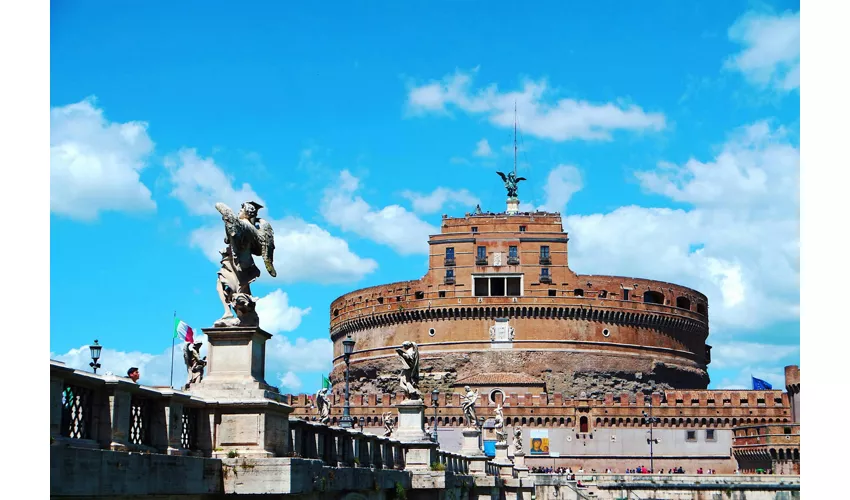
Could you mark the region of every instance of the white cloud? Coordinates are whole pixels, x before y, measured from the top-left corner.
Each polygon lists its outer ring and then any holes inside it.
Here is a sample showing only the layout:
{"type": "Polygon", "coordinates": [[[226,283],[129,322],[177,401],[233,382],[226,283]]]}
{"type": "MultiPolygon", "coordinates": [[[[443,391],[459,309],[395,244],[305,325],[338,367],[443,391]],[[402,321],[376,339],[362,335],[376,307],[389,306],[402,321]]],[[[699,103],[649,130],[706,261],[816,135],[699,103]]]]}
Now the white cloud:
{"type": "Polygon", "coordinates": [[[493,153],[489,144],[486,138],[484,138],[477,142],[475,151],[473,153],[474,156],[483,157],[487,157],[492,156],[493,153]]]}
{"type": "Polygon", "coordinates": [[[565,165],[561,164],[552,169],[548,175],[546,185],[544,186],[545,198],[545,203],[540,209],[550,211],[556,211],[564,214],[568,203],[571,197],[582,188],[582,178],[578,169],[571,165],[565,165]]]}
{"type": "Polygon", "coordinates": [[[711,354],[712,360],[711,367],[721,369],[739,367],[743,365],[759,365],[770,362],[774,362],[799,353],[800,345],[783,345],[748,342],[731,341],[719,344],[713,348],[711,354]]]}
{"type": "Polygon", "coordinates": [[[780,15],[769,15],[750,13],[743,16],[730,27],[728,33],[729,39],[743,46],[741,51],[727,58],[723,67],[742,72],[749,82],[762,87],[770,86],[776,89],[787,91],[799,88],[800,82],[800,13],[786,12],[780,15]]]}
{"type": "Polygon", "coordinates": [[[711,386],[722,389],[745,390],[752,390],[752,376],[768,382],[772,386],[774,390],[784,390],[785,384],[784,367],[746,364],[738,367],[731,372],[731,376],[724,376],[719,383],[712,383],[711,386]]]}
{"type": "Polygon", "coordinates": [[[736,132],[712,161],[704,162],[693,159],[680,166],[662,163],[657,170],[636,174],[644,189],[690,205],[687,209],[650,208],[628,206],[603,214],[567,216],[564,220],[565,229],[571,234],[570,267],[582,273],[635,276],[668,281],[695,288],[708,296],[713,334],[722,333],[731,327],[758,328],[777,321],[798,319],[799,315],[799,149],[788,141],[782,129],[773,130],[761,121],[736,132]]]}
{"type": "Polygon", "coordinates": [[[500,92],[495,84],[476,91],[471,88],[472,76],[478,69],[467,73],[459,71],[442,79],[418,86],[412,86],[409,90],[407,104],[408,111],[415,116],[430,113],[447,114],[449,104],[469,114],[484,114],[494,126],[509,128],[514,127],[514,113],[515,105],[519,124],[525,133],[542,138],[558,141],[575,139],[592,140],[610,140],[612,132],[618,130],[640,131],[645,130],[662,130],[666,124],[665,116],[661,113],[646,113],[638,106],[621,102],[598,104],[566,98],[553,99],[548,95],[553,93],[544,78],[538,81],[525,80],[521,91],[500,92]]]}
{"type": "Polygon", "coordinates": [[[402,255],[428,252],[428,236],[440,232],[437,228],[422,220],[413,213],[398,205],[390,205],[376,210],[355,193],[359,187],[359,180],[346,170],[342,170],[336,183],[325,190],[321,213],[328,222],[346,231],[352,232],[381,244],[388,245],[402,255]]]}
{"type": "Polygon", "coordinates": [[[265,206],[265,204],[259,195],[247,183],[243,183],[240,189],[234,189],[232,185],[233,179],[217,166],[213,158],[201,158],[195,149],[183,148],[174,155],[167,157],[164,162],[171,175],[171,181],[174,186],[171,194],[184,203],[190,213],[194,215],[210,215],[219,216],[214,204],[221,201],[237,211],[244,201],[255,201],[265,206]]]}
{"type": "Polygon", "coordinates": [[[291,331],[296,329],[300,325],[302,318],[310,312],[311,308],[300,308],[289,305],[289,299],[287,293],[277,289],[258,300],[256,307],[256,311],[260,318],[262,328],[270,333],[275,334],[281,331],[291,331]]]}
{"type": "Polygon", "coordinates": [[[444,206],[448,207],[461,205],[468,207],[471,212],[474,206],[480,204],[480,200],[465,189],[453,190],[446,188],[438,187],[431,193],[425,195],[409,191],[402,192],[402,195],[411,201],[413,205],[414,211],[422,213],[435,213],[441,210],[444,206]]]}
{"type": "Polygon", "coordinates": [[[51,211],[78,220],[95,220],[102,211],[148,212],[157,209],[150,190],[141,182],[140,173],[148,164],[148,157],[155,147],[147,132],[147,123],[136,121],[121,123],[107,121],[102,109],[96,107],[94,97],[74,104],[51,108],[50,119],[50,176],[51,190],[50,197],[51,211]]]}
{"type": "MultiPolygon", "coordinates": [[[[277,220],[269,217],[268,209],[264,208],[259,215],[268,219],[275,231],[275,267],[278,272],[278,278],[271,278],[264,272],[259,280],[268,282],[287,283],[306,281],[328,284],[356,281],[378,268],[374,259],[362,258],[351,251],[346,241],[332,235],[325,229],[296,217],[288,217],[277,220]]],[[[192,214],[208,216],[209,224],[191,231],[189,244],[202,250],[209,260],[216,264],[220,262],[219,250],[223,248],[224,229],[219,215],[214,206],[216,202],[223,202],[237,211],[243,202],[251,200],[264,204],[263,199],[245,182],[238,190],[232,187],[233,180],[210,158],[200,158],[194,149],[183,149],[166,159],[166,166],[170,173],[173,186],[172,195],[181,200],[192,214]]]]}
{"type": "MultiPolygon", "coordinates": [[[[319,371],[330,372],[333,348],[330,339],[307,339],[299,336],[293,343],[284,333],[296,330],[300,325],[302,317],[310,312],[310,308],[302,308],[290,305],[287,294],[278,289],[259,299],[257,308],[262,328],[273,335],[266,345],[267,381],[274,384],[275,378],[292,391],[300,387],[299,373],[319,371]]],[[[100,361],[102,367],[98,373],[110,372],[124,377],[128,368],[134,366],[140,368],[141,384],[168,386],[171,367],[171,348],[169,344],[164,350],[157,354],[134,351],[129,352],[113,349],[108,346],[103,348],[100,361]]],[[[49,358],[63,362],[72,367],[89,371],[90,353],[87,345],[61,354],[51,353],[49,358]]],[[[182,344],[178,343],[174,349],[174,385],[179,388],[185,383],[186,372],[182,351],[182,344]]],[[[198,327],[195,339],[204,343],[200,355],[207,355],[207,340],[198,327]]]]}
{"type": "Polygon", "coordinates": [[[280,389],[286,389],[291,393],[295,393],[300,390],[303,384],[299,377],[295,373],[291,371],[287,371],[280,379],[280,389]]]}

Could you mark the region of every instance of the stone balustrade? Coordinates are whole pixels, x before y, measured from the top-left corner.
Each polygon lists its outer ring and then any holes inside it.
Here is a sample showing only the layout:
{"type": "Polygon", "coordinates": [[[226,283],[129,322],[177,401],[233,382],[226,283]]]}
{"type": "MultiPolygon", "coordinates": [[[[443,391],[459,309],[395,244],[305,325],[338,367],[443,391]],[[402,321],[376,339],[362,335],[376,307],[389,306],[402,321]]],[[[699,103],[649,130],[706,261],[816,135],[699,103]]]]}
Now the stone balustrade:
{"type": "Polygon", "coordinates": [[[110,375],[95,375],[70,368],[58,362],[50,361],[50,431],[52,443],[72,445],[77,448],[89,448],[169,454],[209,456],[212,448],[205,401],[188,393],[167,388],[160,388],[138,385],[127,378],[110,375]]]}
{"type": "Polygon", "coordinates": [[[300,458],[317,459],[330,466],[404,470],[405,466],[403,443],[397,440],[353,430],[330,426],[300,419],[290,419],[290,443],[288,449],[292,450],[292,456],[300,458]]]}

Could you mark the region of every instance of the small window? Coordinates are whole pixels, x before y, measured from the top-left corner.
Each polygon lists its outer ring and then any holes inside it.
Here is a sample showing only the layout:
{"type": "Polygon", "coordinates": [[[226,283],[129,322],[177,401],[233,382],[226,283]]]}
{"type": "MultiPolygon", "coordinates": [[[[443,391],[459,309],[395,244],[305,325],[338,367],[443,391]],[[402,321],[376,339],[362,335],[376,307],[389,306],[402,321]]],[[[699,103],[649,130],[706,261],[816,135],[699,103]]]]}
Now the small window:
{"type": "Polygon", "coordinates": [[[789,435],[792,433],[792,429],[789,427],[784,427],[784,434],[789,435]]]}
{"type": "Polygon", "coordinates": [[[424,299],[424,292],[422,291],[416,291],[415,294],[415,299],[420,300],[424,299]]]}
{"type": "Polygon", "coordinates": [[[549,246],[541,246],[540,249],[540,258],[549,258],[550,256],[550,251],[549,246]]]}
{"type": "Polygon", "coordinates": [[[664,304],[664,297],[662,293],[655,291],[649,291],[645,292],[643,296],[644,303],[660,304],[664,304]]]}
{"type": "Polygon", "coordinates": [[[556,297],[557,293],[557,291],[555,290],[550,289],[549,291],[548,289],[548,296],[552,297],[556,297]]]}
{"type": "Polygon", "coordinates": [[[726,405],[731,405],[731,398],[723,398],[723,404],[726,405]]]}
{"type": "Polygon", "coordinates": [[[549,269],[547,268],[541,268],[541,276],[549,276],[549,269]]]}
{"type": "Polygon", "coordinates": [[[474,226],[471,227],[471,232],[473,233],[477,233],[478,231],[478,227],[474,226]]]}
{"type": "Polygon", "coordinates": [[[446,291],[439,291],[438,293],[438,297],[441,298],[445,298],[446,296],[446,291]]]}
{"type": "Polygon", "coordinates": [[[710,405],[715,405],[715,400],[714,398],[710,398],[707,400],[707,404],[710,405]]]}
{"type": "Polygon", "coordinates": [[[478,246],[477,249],[477,258],[480,259],[486,259],[487,257],[486,247],[484,246],[478,246]]]}
{"type": "Polygon", "coordinates": [[[757,400],[757,404],[763,406],[766,404],[764,398],[758,398],[757,400]]]}
{"type": "Polygon", "coordinates": [[[676,405],[683,405],[683,399],[676,399],[675,402],[676,405]]]}
{"type": "Polygon", "coordinates": [[[402,296],[397,296],[396,299],[397,302],[402,302],[402,296]]]}
{"type": "Polygon", "coordinates": [[[739,401],[741,405],[748,405],[748,399],[746,398],[740,398],[740,401],[739,401]]]}
{"type": "Polygon", "coordinates": [[[383,304],[384,302],[384,298],[382,297],[378,297],[377,300],[378,304],[383,304]]]}
{"type": "Polygon", "coordinates": [[[692,398],[691,400],[691,404],[694,405],[698,405],[699,403],[699,402],[698,398],[692,398]]]}
{"type": "Polygon", "coordinates": [[[452,269],[447,269],[446,272],[446,278],[454,278],[454,270],[452,269]]]}
{"type": "Polygon", "coordinates": [[[778,406],[781,406],[782,404],[782,399],[781,397],[778,397],[774,398],[774,404],[778,406]]]}
{"type": "Polygon", "coordinates": [[[706,315],[706,308],[705,304],[699,303],[697,305],[697,313],[701,314],[702,315],[706,315]]]}
{"type": "Polygon", "coordinates": [[[584,293],[583,289],[575,289],[573,293],[574,293],[574,296],[581,297],[585,296],[584,295],[584,293]]]}
{"type": "Polygon", "coordinates": [[[623,289],[623,299],[624,301],[628,301],[629,299],[629,294],[630,290],[628,289],[623,289]]]}
{"type": "Polygon", "coordinates": [[[526,232],[527,226],[522,225],[520,226],[519,227],[519,231],[522,232],[526,232]]]}
{"type": "Polygon", "coordinates": [[[598,298],[607,298],[608,292],[605,290],[600,290],[598,293],[598,298]]]}
{"type": "Polygon", "coordinates": [[[706,432],[706,440],[709,441],[715,441],[716,439],[715,434],[715,430],[713,429],[707,429],[706,432]]]}
{"type": "Polygon", "coordinates": [[[510,246],[509,249],[509,258],[517,258],[518,254],[517,250],[517,246],[510,246]]]}
{"type": "Polygon", "coordinates": [[[676,298],[676,306],[679,308],[686,309],[690,310],[690,300],[686,297],[681,296],[676,298]]]}
{"type": "Polygon", "coordinates": [[[686,441],[693,442],[697,440],[696,435],[696,431],[694,430],[687,430],[686,433],[686,441]]]}
{"type": "Polygon", "coordinates": [[[339,310],[337,309],[335,309],[333,313],[336,318],[339,314],[339,310]]]}
{"type": "Polygon", "coordinates": [[[445,258],[448,259],[453,259],[455,258],[454,253],[454,249],[453,247],[450,247],[446,248],[446,253],[445,258]]]}

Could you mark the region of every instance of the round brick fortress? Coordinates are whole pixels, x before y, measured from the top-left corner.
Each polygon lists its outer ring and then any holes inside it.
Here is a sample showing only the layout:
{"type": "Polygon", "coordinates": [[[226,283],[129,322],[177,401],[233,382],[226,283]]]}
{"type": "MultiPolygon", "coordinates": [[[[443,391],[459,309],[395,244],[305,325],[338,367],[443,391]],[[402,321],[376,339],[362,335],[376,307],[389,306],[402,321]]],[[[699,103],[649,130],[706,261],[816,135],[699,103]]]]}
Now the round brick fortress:
{"type": "Polygon", "coordinates": [[[545,391],[579,395],[583,390],[590,397],[608,392],[636,391],[654,382],[659,389],[706,389],[708,382],[707,366],[709,362],[707,298],[695,290],[673,284],[639,278],[575,274],[568,266],[567,235],[563,230],[559,213],[469,214],[461,218],[443,217],[441,234],[431,236],[429,270],[422,279],[376,286],[353,291],[334,300],[330,309],[330,331],[334,346],[334,367],[330,377],[337,389],[344,380],[342,341],[350,334],[357,342],[351,360],[351,383],[354,392],[381,393],[396,391],[400,363],[394,351],[404,340],[412,340],[420,346],[422,389],[446,391],[466,378],[487,374],[525,374],[545,384],[545,391]]]}

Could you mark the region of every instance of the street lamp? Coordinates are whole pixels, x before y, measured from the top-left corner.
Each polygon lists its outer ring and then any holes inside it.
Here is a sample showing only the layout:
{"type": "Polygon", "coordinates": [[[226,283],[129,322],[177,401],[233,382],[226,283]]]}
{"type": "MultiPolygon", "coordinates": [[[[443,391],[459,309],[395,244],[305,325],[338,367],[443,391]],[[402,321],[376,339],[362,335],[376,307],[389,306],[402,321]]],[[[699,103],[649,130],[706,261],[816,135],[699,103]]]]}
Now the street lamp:
{"type": "Polygon", "coordinates": [[[642,411],[643,416],[645,422],[649,423],[650,427],[649,436],[648,442],[650,446],[650,472],[654,474],[654,452],[653,448],[654,444],[659,441],[653,437],[653,432],[654,424],[660,421],[660,418],[652,416],[652,401],[650,396],[649,407],[649,413],[642,411]]]}
{"type": "Polygon", "coordinates": [[[345,381],[345,401],[343,415],[340,421],[340,427],[349,429],[353,427],[353,420],[350,414],[350,397],[349,388],[350,370],[349,365],[350,361],[350,357],[353,352],[355,343],[354,339],[349,334],[343,342],[344,352],[344,361],[346,366],[345,381]]]}
{"type": "Polygon", "coordinates": [[[365,418],[362,416],[359,417],[360,432],[362,433],[364,429],[365,418]]]}
{"type": "Polygon", "coordinates": [[[98,345],[98,340],[94,340],[94,344],[89,346],[90,350],[90,354],[93,361],[90,364],[90,366],[96,374],[98,368],[102,368],[98,361],[101,355],[102,346],[98,345]]]}
{"type": "Polygon", "coordinates": [[[432,404],[434,408],[434,416],[433,435],[434,442],[438,442],[437,425],[437,412],[439,395],[439,391],[435,388],[434,388],[431,393],[432,404]]]}

